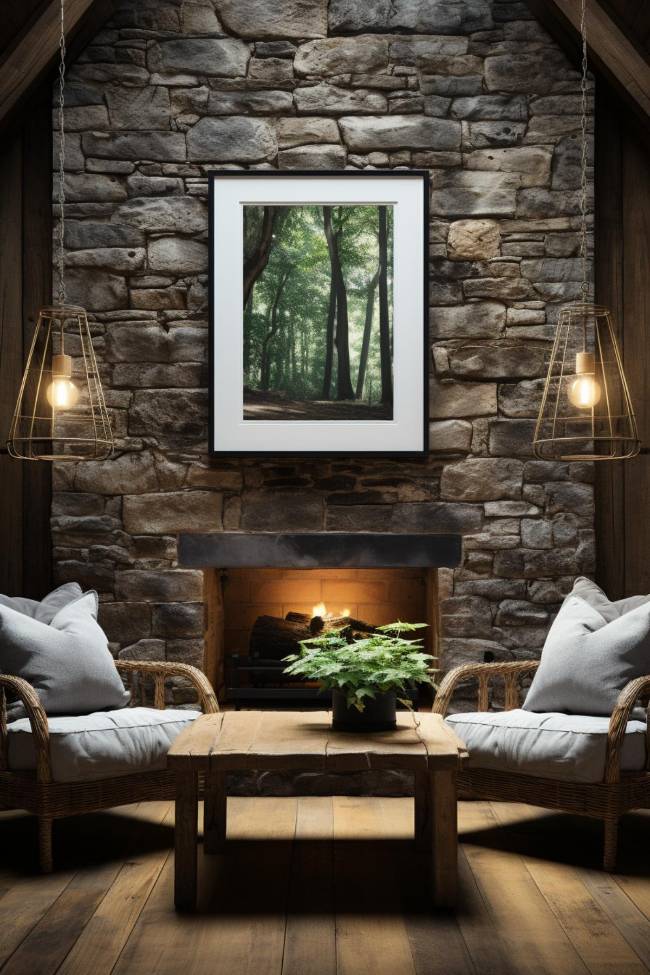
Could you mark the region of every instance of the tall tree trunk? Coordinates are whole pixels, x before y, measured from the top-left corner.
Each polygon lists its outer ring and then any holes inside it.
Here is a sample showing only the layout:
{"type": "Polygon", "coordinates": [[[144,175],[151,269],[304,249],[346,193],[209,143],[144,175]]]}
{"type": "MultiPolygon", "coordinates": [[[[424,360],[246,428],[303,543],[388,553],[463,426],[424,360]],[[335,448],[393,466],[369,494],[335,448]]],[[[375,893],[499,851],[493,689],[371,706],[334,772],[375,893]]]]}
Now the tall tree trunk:
{"type": "Polygon", "coordinates": [[[243,361],[244,381],[246,382],[250,370],[251,356],[251,341],[252,319],[252,295],[249,295],[249,298],[245,305],[244,312],[244,334],[243,357],[243,361]]]}
{"type": "Polygon", "coordinates": [[[275,388],[286,390],[290,383],[290,357],[291,349],[290,318],[280,330],[278,338],[281,349],[281,353],[278,359],[277,365],[278,371],[278,377],[275,384],[275,388]]]}
{"type": "Polygon", "coordinates": [[[379,206],[379,321],[380,343],[381,381],[381,399],[383,404],[391,403],[393,398],[391,350],[389,319],[388,294],[388,262],[387,258],[388,246],[387,219],[387,206],[379,206]]]}
{"type": "Polygon", "coordinates": [[[334,350],[335,323],[336,317],[336,291],[334,285],[333,276],[330,280],[329,300],[326,330],[325,366],[324,371],[322,393],[322,398],[328,401],[331,397],[331,391],[334,350]]]}
{"type": "Polygon", "coordinates": [[[270,384],[270,366],[269,345],[269,341],[268,337],[265,337],[262,348],[261,369],[260,388],[264,391],[268,391],[270,384]]]}
{"type": "Polygon", "coordinates": [[[243,304],[245,308],[249,300],[254,284],[268,263],[276,229],[281,220],[279,220],[279,211],[283,208],[268,206],[264,206],[263,220],[259,239],[254,249],[244,262],[244,273],[243,304]]]}
{"type": "Polygon", "coordinates": [[[362,399],[363,393],[372,325],[374,314],[375,296],[379,273],[379,268],[369,283],[367,290],[366,309],[365,320],[356,389],[356,399],[362,399]]]}
{"type": "Polygon", "coordinates": [[[270,384],[271,365],[270,360],[270,343],[279,330],[281,322],[279,311],[280,300],[284,289],[291,273],[291,268],[281,278],[275,293],[273,303],[271,308],[270,327],[264,338],[262,348],[261,389],[264,391],[268,391],[270,384]]]}
{"type": "Polygon", "coordinates": [[[260,347],[260,382],[259,380],[260,389],[268,389],[269,383],[269,367],[268,356],[269,358],[268,342],[265,337],[270,333],[271,323],[271,308],[269,305],[266,315],[266,325],[267,331],[260,347]]]}
{"type": "Polygon", "coordinates": [[[296,386],[297,378],[296,347],[295,325],[293,316],[291,316],[289,324],[290,361],[290,372],[291,384],[294,391],[296,386]]]}
{"type": "Polygon", "coordinates": [[[276,342],[276,349],[277,353],[274,359],[274,365],[275,369],[272,384],[274,389],[284,389],[285,364],[286,346],[286,329],[279,331],[276,342]]]}
{"type": "Polygon", "coordinates": [[[336,337],[335,341],[337,353],[337,385],[336,400],[354,400],[354,392],[351,381],[350,368],[347,294],[341,266],[337,237],[332,228],[332,207],[324,205],[323,210],[325,234],[329,252],[332,278],[336,294],[336,337]]]}
{"type": "Polygon", "coordinates": [[[300,344],[300,363],[301,377],[304,383],[307,373],[307,364],[308,358],[307,343],[307,339],[304,320],[302,323],[301,321],[300,344]]]}

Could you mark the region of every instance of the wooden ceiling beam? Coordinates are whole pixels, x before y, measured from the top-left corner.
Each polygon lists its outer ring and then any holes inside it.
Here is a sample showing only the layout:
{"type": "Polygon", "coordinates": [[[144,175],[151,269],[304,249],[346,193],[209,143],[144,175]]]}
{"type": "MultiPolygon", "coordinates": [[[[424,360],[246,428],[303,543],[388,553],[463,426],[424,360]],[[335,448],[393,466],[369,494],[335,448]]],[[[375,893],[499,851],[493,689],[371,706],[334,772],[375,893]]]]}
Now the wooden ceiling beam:
{"type": "MultiPolygon", "coordinates": [[[[5,55],[0,63],[0,128],[4,129],[20,107],[24,105],[30,94],[52,66],[58,56],[60,25],[60,0],[49,0],[28,30],[20,35],[16,43],[5,55]]],[[[91,8],[102,8],[102,20],[113,10],[113,4],[94,0],[66,0],[65,11],[65,24],[66,38],[69,43],[85,25],[92,21],[95,30],[99,29],[94,9],[91,16],[91,8]]]]}
{"type": "MultiPolygon", "coordinates": [[[[650,123],[650,65],[603,8],[599,0],[587,0],[586,11],[586,25],[590,62],[605,77],[632,108],[647,127],[650,123]]],[[[525,0],[535,15],[564,48],[576,53],[576,37],[580,30],[580,3],[576,0],[525,0]]]]}

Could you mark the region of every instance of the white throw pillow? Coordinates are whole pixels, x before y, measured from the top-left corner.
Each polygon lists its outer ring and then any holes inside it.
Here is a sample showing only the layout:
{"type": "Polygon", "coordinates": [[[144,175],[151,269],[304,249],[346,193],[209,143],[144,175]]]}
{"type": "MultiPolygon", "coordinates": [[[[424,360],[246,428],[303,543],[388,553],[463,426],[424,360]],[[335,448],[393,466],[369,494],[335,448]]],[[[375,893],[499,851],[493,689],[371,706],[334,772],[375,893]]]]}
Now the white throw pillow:
{"type": "Polygon", "coordinates": [[[628,597],[615,601],[610,601],[602,589],[593,581],[585,577],[578,577],[575,581],[571,595],[578,596],[599,612],[607,622],[611,621],[640,606],[650,602],[650,595],[641,595],[628,597]]]}
{"type": "Polygon", "coordinates": [[[69,582],[58,587],[47,595],[40,601],[25,597],[11,597],[0,594],[0,604],[15,610],[49,625],[57,613],[65,606],[82,596],[83,591],[77,582],[69,582]]]}
{"type": "MultiPolygon", "coordinates": [[[[109,650],[107,638],[95,618],[97,611],[97,594],[91,591],[63,607],[49,625],[0,604],[0,672],[23,678],[34,687],[47,714],[75,715],[123,707],[129,703],[130,697],[124,687],[109,650]]],[[[9,707],[9,715],[12,720],[22,716],[25,710],[19,701],[9,707]]]]}
{"type": "Polygon", "coordinates": [[[558,712],[587,715],[611,715],[621,690],[632,679],[650,673],[650,603],[645,603],[607,622],[601,613],[583,599],[571,594],[565,600],[549,631],[542,653],[541,660],[523,706],[525,710],[535,712],[558,712]]]}

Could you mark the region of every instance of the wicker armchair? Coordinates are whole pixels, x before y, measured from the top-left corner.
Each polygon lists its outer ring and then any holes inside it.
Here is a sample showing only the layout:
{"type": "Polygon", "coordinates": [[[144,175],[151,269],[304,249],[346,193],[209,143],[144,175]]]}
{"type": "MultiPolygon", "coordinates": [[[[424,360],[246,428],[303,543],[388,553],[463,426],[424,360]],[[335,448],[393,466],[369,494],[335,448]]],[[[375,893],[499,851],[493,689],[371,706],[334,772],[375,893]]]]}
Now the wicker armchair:
{"type": "MultiPolygon", "coordinates": [[[[631,681],[621,692],[609,721],[604,779],[601,783],[589,784],[556,780],[507,771],[466,767],[458,773],[459,794],[467,798],[527,803],[533,805],[602,819],[604,823],[604,851],[603,866],[606,871],[614,871],[616,862],[619,818],[625,813],[635,809],[650,808],[650,758],[643,772],[620,772],[620,757],[627,724],[638,701],[650,696],[650,675],[631,681]]],[[[510,710],[521,706],[521,679],[533,675],[539,661],[492,663],[460,666],[449,672],[441,682],[433,707],[434,712],[446,716],[455,690],[470,680],[478,683],[478,711],[489,711],[489,685],[494,678],[503,681],[505,709],[510,710]]],[[[646,717],[649,724],[647,753],[650,757],[650,706],[646,717]]]]}
{"type": "MultiPolygon", "coordinates": [[[[35,690],[24,679],[0,674],[0,808],[26,810],[38,817],[40,866],[44,873],[52,870],[52,828],[54,819],[142,801],[173,799],[175,795],[175,773],[166,769],[83,782],[58,783],[53,781],[50,761],[48,719],[35,690]],[[35,771],[13,771],[9,769],[6,696],[7,691],[22,702],[31,727],[36,755],[35,771]]],[[[131,691],[131,706],[145,705],[149,687],[153,682],[153,706],[158,709],[165,708],[165,682],[171,678],[181,678],[190,683],[196,691],[203,713],[213,713],[219,710],[213,689],[204,674],[195,668],[184,664],[128,661],[116,661],[117,670],[128,679],[131,691]]]]}

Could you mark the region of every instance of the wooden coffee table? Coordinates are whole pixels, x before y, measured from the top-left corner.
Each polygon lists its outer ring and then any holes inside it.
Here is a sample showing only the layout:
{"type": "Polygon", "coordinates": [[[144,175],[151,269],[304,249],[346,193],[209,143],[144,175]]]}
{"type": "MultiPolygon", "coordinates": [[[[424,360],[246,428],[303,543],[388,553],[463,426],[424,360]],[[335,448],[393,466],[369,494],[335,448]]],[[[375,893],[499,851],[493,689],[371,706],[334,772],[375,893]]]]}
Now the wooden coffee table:
{"type": "Polygon", "coordinates": [[[364,735],[332,731],[330,712],[235,711],[201,716],[173,742],[167,762],[177,775],[175,842],[175,904],[178,910],[192,910],[196,907],[197,863],[198,773],[205,774],[204,839],[205,853],[222,852],[226,835],[226,772],[249,770],[355,772],[380,769],[409,770],[415,774],[415,840],[431,868],[433,901],[436,906],[451,906],[455,903],[457,883],[457,840],[456,773],[466,753],[464,745],[437,714],[400,712],[396,731],[364,735]]]}

